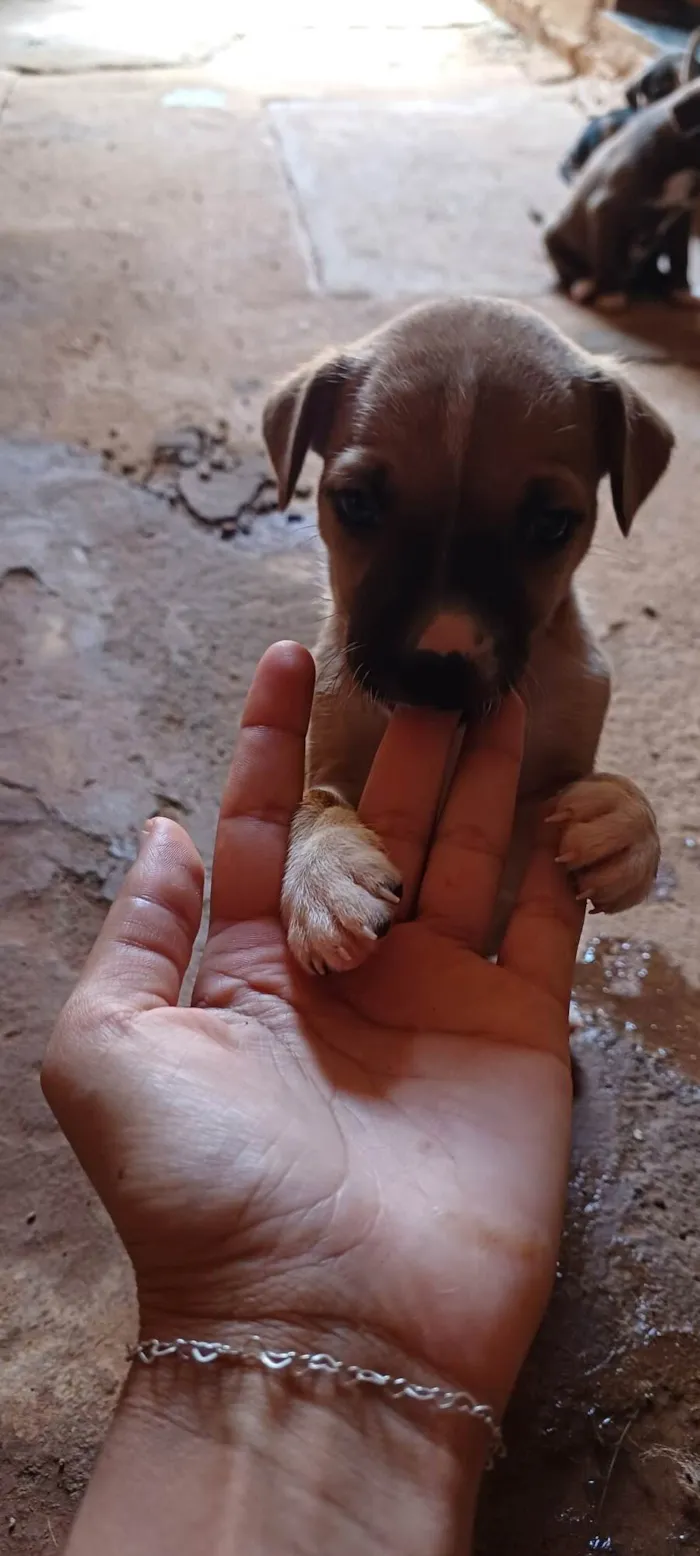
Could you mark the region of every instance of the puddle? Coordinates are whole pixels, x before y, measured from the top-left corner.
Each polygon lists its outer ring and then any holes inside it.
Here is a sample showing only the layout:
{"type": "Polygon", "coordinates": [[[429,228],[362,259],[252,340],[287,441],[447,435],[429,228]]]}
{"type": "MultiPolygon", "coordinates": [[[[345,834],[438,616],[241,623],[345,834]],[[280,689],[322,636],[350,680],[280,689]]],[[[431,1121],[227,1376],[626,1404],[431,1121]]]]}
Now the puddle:
{"type": "Polygon", "coordinates": [[[629,1033],[635,1035],[659,1059],[667,1059],[692,1079],[700,1082],[700,992],[690,986],[678,969],[672,967],[653,946],[608,938],[597,938],[589,941],[577,966],[574,993],[575,1001],[602,1008],[629,1033]]]}
{"type": "Polygon", "coordinates": [[[663,1556],[700,1549],[700,1157],[700,997],[652,946],[609,938],[590,941],[576,972],[572,1045],[580,1077],[575,1108],[568,1207],[555,1288],[546,1319],[522,1377],[505,1425],[509,1456],[487,1484],[476,1548],[477,1556],[583,1556],[592,1551],[613,1556],[663,1556]]]}
{"type": "Polygon", "coordinates": [[[476,1556],[583,1556],[592,1551],[613,1556],[664,1556],[700,1550],[700,1505],[695,1484],[696,1406],[686,1398],[683,1373],[697,1368],[698,1348],[687,1344],[653,1357],[634,1356],[623,1377],[608,1389],[604,1383],[596,1403],[551,1400],[547,1414],[538,1413],[527,1431],[525,1400],[518,1411],[523,1435],[487,1486],[482,1507],[476,1556]],[[645,1394],[646,1368],[654,1381],[645,1394]]]}

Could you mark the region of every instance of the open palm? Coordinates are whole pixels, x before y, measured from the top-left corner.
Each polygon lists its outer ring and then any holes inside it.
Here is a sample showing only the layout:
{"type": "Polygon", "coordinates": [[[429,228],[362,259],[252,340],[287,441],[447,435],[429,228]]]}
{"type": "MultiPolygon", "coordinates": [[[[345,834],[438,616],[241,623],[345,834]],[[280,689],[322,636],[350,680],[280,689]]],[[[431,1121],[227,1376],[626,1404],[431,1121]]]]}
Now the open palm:
{"type": "Polygon", "coordinates": [[[522,709],[512,699],[463,760],[429,852],[436,800],[453,733],[449,720],[416,713],[395,716],[375,763],[363,811],[401,869],[412,919],[396,927],[361,970],[327,979],[307,979],[288,955],[277,910],[289,825],[303,783],[303,750],[312,690],[312,666],[303,649],[280,646],[265,656],[251,692],[222,809],[212,880],[212,921],[190,1008],[176,1006],[202,912],[202,866],[189,838],[175,823],[159,821],[150,832],[53,1037],[43,1077],[49,1100],[115,1222],[135,1266],[144,1333],[164,1332],[164,1324],[209,1337],[236,1327],[352,1353],[351,1360],[411,1368],[414,1376],[459,1383],[500,1407],[506,1398],[544,1308],[555,1266],[566,1177],[570,1111],[567,1002],[581,915],[544,839],[536,850],[497,966],[480,957],[511,829],[522,742],[522,709]]]}

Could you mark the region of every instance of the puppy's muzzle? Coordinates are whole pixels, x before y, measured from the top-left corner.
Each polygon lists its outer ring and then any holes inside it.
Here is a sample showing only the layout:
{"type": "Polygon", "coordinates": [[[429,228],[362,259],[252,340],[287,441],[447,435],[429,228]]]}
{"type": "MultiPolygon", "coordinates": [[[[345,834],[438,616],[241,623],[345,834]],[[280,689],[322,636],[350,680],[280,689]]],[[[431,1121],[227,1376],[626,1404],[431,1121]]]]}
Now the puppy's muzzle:
{"type": "Polygon", "coordinates": [[[402,661],[401,678],[408,700],[439,709],[460,711],[470,721],[482,717],[494,698],[495,659],[490,640],[478,620],[466,612],[446,610],[437,612],[424,626],[413,649],[409,649],[402,661]]]}
{"type": "Polygon", "coordinates": [[[381,700],[388,703],[428,707],[443,711],[459,711],[468,722],[480,720],[496,700],[498,676],[492,641],[480,624],[469,613],[457,611],[439,611],[403,647],[375,646],[350,656],[351,667],[363,685],[381,700]]]}
{"type": "Polygon", "coordinates": [[[386,676],[387,691],[392,702],[412,706],[428,707],[441,711],[458,711],[468,723],[476,722],[484,716],[495,699],[495,689],[486,679],[472,660],[465,655],[455,652],[445,654],[418,650],[398,657],[386,676]]]}

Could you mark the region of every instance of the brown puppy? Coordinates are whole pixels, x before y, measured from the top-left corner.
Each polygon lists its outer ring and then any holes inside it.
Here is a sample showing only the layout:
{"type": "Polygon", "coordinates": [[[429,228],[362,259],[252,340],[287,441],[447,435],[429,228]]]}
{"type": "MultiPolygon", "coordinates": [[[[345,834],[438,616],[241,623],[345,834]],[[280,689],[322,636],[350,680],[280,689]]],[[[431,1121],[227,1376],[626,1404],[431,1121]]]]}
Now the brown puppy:
{"type": "Polygon", "coordinates": [[[527,807],[536,797],[560,792],[561,854],[583,893],[599,908],[614,912],[641,900],[652,884],[659,858],[654,814],[629,779],[592,771],[609,697],[609,675],[572,591],[572,578],[592,539],[599,481],[609,474],[617,519],[624,532],[665,469],[674,443],[670,429],[625,380],[609,374],[533,312],[513,304],[476,299],[420,306],[365,339],[302,369],[270,398],[264,416],[265,437],[286,506],[309,447],[324,459],[318,499],[320,531],[327,548],[330,607],[317,647],[318,680],[308,747],[307,791],[293,826],[283,892],[283,912],[292,952],[305,968],[319,972],[357,966],[388,927],[400,896],[400,881],[381,844],[358,820],[356,807],[390,711],[398,703],[457,710],[468,728],[490,713],[510,687],[518,687],[527,705],[528,725],[521,781],[520,830],[527,830],[527,807]]]}

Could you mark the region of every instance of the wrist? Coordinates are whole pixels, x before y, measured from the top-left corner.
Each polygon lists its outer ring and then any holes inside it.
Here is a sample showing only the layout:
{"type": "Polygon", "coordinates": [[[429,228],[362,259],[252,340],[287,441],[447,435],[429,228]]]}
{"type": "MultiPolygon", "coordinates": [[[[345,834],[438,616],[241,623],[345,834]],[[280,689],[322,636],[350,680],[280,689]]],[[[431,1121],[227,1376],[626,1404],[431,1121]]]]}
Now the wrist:
{"type": "MultiPolygon", "coordinates": [[[[296,1529],[295,1550],[305,1554],[331,1549],[340,1556],[370,1556],[391,1549],[398,1556],[425,1556],[452,1548],[456,1530],[466,1539],[490,1442],[483,1424],[465,1416],[434,1412],[425,1403],[392,1399],[387,1391],[344,1387],[328,1375],[297,1376],[217,1361],[203,1365],[167,1357],[150,1366],[133,1364],[122,1406],[152,1463],[155,1443],[171,1462],[191,1462],[194,1450],[203,1465],[215,1463],[219,1497],[226,1508],[224,1544],[216,1543],[211,1530],[207,1547],[217,1555],[240,1548],[270,1556],[289,1551],[289,1527],[296,1529]]],[[[330,1350],[332,1354],[366,1366],[368,1348],[344,1336],[290,1336],[289,1326],[267,1326],[265,1345],[330,1350]]],[[[229,1328],[195,1337],[241,1346],[251,1335],[229,1328]]],[[[388,1367],[392,1375],[408,1375],[395,1356],[388,1367]]],[[[165,1338],[162,1322],[159,1330],[143,1336],[165,1338]]],[[[380,1363],[376,1347],[370,1365],[380,1363]]],[[[383,1346],[382,1365],[390,1361],[383,1346]]]]}

